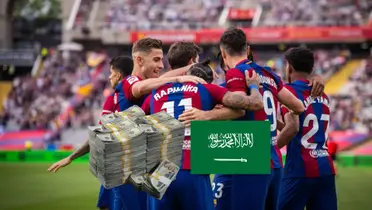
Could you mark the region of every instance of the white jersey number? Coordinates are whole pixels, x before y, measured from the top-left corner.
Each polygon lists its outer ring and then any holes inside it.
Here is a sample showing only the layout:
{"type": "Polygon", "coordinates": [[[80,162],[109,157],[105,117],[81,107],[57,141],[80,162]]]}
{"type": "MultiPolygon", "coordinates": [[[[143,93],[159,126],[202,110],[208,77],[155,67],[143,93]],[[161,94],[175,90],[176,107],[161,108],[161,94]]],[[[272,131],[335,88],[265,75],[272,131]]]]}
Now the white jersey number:
{"type": "Polygon", "coordinates": [[[216,184],[218,188],[217,189],[215,193],[214,192],[214,197],[218,199],[222,197],[223,193],[224,184],[220,183],[216,183],[218,184],[214,183],[213,181],[212,186],[212,191],[214,191],[216,186],[216,184]]]}
{"type": "MultiPolygon", "coordinates": [[[[301,139],[301,144],[302,144],[304,148],[309,149],[316,149],[316,148],[318,144],[319,143],[309,142],[310,137],[311,138],[318,132],[319,128],[319,120],[318,120],[316,115],[311,113],[307,115],[304,121],[303,127],[309,127],[311,121],[313,122],[313,126],[312,127],[301,139]]],[[[320,121],[326,121],[327,127],[326,125],[325,137],[325,141],[322,147],[323,149],[327,149],[327,145],[326,143],[328,138],[329,128],[330,122],[329,124],[330,118],[331,117],[327,114],[322,114],[321,117],[320,121]]]]}
{"type": "MultiPolygon", "coordinates": [[[[169,101],[162,104],[161,110],[164,110],[169,114],[174,117],[174,109],[176,108],[175,106],[175,102],[173,101],[169,101]]],[[[178,105],[179,106],[184,106],[185,111],[191,109],[192,107],[192,99],[190,98],[186,98],[181,100],[180,101],[178,105]]]]}
{"type": "Polygon", "coordinates": [[[264,110],[267,116],[271,118],[272,116],[272,120],[270,128],[271,132],[276,131],[277,127],[277,115],[274,102],[274,98],[272,93],[273,92],[265,90],[263,94],[263,100],[264,110]],[[269,103],[271,104],[271,108],[269,107],[269,103]]]}
{"type": "MultiPolygon", "coordinates": [[[[175,103],[174,101],[169,101],[162,104],[161,110],[164,110],[169,114],[174,117],[175,103]]],[[[180,102],[178,103],[178,107],[180,106],[184,106],[184,109],[185,111],[191,109],[192,107],[192,98],[187,98],[180,100],[180,102]]],[[[185,128],[185,136],[190,136],[190,128],[185,128]]]]}

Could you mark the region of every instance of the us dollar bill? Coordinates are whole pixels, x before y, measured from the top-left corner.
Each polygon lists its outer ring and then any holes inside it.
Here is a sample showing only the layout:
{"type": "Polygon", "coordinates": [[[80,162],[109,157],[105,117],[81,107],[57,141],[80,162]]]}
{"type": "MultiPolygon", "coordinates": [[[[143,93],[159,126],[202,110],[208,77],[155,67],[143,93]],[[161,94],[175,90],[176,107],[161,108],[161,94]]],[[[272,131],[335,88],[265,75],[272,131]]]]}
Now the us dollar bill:
{"type": "Polygon", "coordinates": [[[172,181],[174,181],[175,180],[180,168],[178,166],[171,162],[167,160],[163,160],[158,166],[146,179],[145,185],[143,189],[143,190],[148,192],[151,195],[159,199],[161,199],[170,185],[172,181]]]}
{"type": "Polygon", "coordinates": [[[161,112],[160,112],[150,115],[145,116],[144,118],[147,122],[147,123],[151,124],[155,124],[172,119],[173,119],[173,117],[167,113],[163,111],[161,112]]]}
{"type": "Polygon", "coordinates": [[[124,111],[126,113],[131,117],[140,117],[145,116],[145,112],[138,106],[136,105],[134,105],[124,111]]]}
{"type": "Polygon", "coordinates": [[[140,129],[146,133],[147,134],[152,134],[159,133],[159,132],[156,128],[149,124],[139,124],[140,129]]]}

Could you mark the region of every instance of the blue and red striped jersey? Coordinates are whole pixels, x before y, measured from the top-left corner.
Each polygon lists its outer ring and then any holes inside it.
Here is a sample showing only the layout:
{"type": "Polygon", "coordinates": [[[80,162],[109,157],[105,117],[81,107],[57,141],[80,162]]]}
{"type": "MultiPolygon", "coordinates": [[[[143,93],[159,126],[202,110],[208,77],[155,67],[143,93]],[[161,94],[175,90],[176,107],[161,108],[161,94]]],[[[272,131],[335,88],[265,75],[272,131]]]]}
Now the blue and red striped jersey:
{"type": "Polygon", "coordinates": [[[245,70],[247,70],[251,73],[253,70],[257,72],[261,78],[261,82],[262,88],[260,88],[260,92],[263,96],[264,109],[256,111],[246,111],[246,115],[236,120],[261,121],[268,120],[271,124],[270,128],[271,132],[271,168],[282,168],[283,166],[281,153],[277,145],[277,110],[279,109],[277,96],[280,91],[283,87],[283,83],[280,77],[268,67],[262,67],[253,62],[246,59],[237,64],[234,68],[227,71],[226,76],[226,88],[230,91],[241,91],[249,93],[245,78],[245,70]]]}
{"type": "MultiPolygon", "coordinates": [[[[116,111],[120,111],[117,102],[117,95],[118,94],[114,93],[107,97],[105,101],[101,112],[101,116],[104,115],[110,114],[116,112],[116,111]]],[[[101,124],[101,121],[100,121],[97,123],[101,124]]]]}
{"type": "Polygon", "coordinates": [[[107,97],[102,109],[101,116],[107,114],[113,113],[117,111],[120,111],[118,104],[118,94],[116,93],[114,93],[107,97]]]}
{"type": "MultiPolygon", "coordinates": [[[[329,100],[328,96],[324,93],[319,97],[315,98],[311,97],[311,86],[308,86],[309,82],[308,80],[299,80],[285,85],[294,95],[304,103],[305,108],[305,112],[299,115],[299,131],[295,137],[290,142],[287,146],[287,151],[286,162],[284,170],[284,177],[302,177],[313,178],[322,176],[335,174],[334,166],[331,158],[328,152],[327,141],[330,123],[330,115],[329,100]]],[[[287,107],[282,106],[282,115],[284,116],[288,111],[287,107]]]]}
{"type": "MultiPolygon", "coordinates": [[[[148,114],[156,113],[161,111],[165,111],[177,119],[186,109],[196,108],[202,110],[212,110],[216,104],[222,104],[223,98],[227,91],[227,89],[213,84],[205,84],[183,83],[168,83],[153,91],[151,95],[148,96],[142,106],[142,109],[148,114]]],[[[185,136],[181,164],[182,169],[190,170],[190,155],[191,151],[190,142],[190,128],[185,128],[185,136]]]]}
{"type": "Polygon", "coordinates": [[[123,111],[134,105],[136,105],[141,106],[143,102],[144,98],[145,97],[142,97],[138,99],[133,96],[132,92],[132,88],[134,84],[142,80],[140,77],[134,76],[129,76],[125,78],[116,86],[115,91],[116,96],[117,94],[117,104],[119,104],[119,107],[120,111],[123,111]]]}

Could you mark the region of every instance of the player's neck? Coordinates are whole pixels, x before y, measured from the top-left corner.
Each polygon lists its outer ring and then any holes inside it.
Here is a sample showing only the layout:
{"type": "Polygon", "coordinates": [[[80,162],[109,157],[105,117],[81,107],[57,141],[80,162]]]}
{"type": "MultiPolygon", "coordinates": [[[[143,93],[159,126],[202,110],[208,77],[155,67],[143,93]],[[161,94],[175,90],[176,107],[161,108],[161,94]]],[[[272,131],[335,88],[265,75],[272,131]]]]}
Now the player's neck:
{"type": "Polygon", "coordinates": [[[135,68],[134,68],[132,72],[132,76],[136,76],[141,78],[142,79],[146,79],[140,70],[141,69],[135,68]]]}
{"type": "Polygon", "coordinates": [[[306,73],[298,72],[293,72],[291,76],[291,79],[293,82],[299,80],[309,80],[310,75],[306,73]]]}
{"type": "Polygon", "coordinates": [[[233,68],[242,61],[248,59],[244,56],[233,56],[235,57],[231,57],[230,62],[229,64],[231,65],[230,68],[233,68]]]}

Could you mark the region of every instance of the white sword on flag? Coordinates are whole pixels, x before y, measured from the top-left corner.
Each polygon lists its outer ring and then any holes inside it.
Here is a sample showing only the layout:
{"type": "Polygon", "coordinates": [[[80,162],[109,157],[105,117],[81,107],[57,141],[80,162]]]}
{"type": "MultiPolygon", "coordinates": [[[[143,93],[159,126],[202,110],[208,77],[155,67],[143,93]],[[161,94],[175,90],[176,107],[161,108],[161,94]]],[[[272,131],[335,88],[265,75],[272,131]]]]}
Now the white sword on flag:
{"type": "Polygon", "coordinates": [[[228,159],[218,158],[213,159],[216,161],[225,162],[247,162],[247,159],[242,158],[238,159],[228,159]]]}

